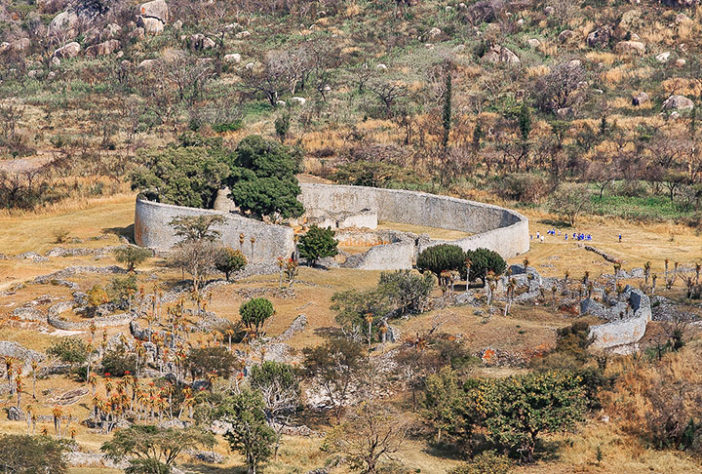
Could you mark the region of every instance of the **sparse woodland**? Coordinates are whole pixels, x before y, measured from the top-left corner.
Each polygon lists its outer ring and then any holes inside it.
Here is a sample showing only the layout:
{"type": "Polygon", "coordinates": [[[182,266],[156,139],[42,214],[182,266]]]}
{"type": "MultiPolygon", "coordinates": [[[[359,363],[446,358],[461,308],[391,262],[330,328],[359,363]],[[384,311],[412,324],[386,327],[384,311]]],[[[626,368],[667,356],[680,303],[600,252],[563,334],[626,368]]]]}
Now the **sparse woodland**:
{"type": "MultiPolygon", "coordinates": [[[[702,104],[702,11],[695,0],[624,1],[248,0],[159,0],[142,4],[129,0],[0,0],[0,472],[85,474],[210,472],[391,473],[701,472],[702,466],[702,380],[700,376],[702,299],[702,131],[698,109],[702,104]],[[218,217],[178,217],[169,224],[180,243],[162,256],[134,245],[134,198],[137,193],[160,202],[210,209],[223,186],[246,216],[280,224],[303,214],[298,179],[426,191],[510,206],[529,216],[531,233],[555,229],[525,255],[509,261],[484,248],[466,252],[447,243],[423,251],[413,271],[377,272],[339,268],[336,260],[354,253],[332,230],[311,225],[298,235],[296,256],[255,265],[246,260],[256,249],[256,238],[242,233],[236,246],[222,245],[218,217]],[[615,352],[596,349],[590,328],[636,317],[641,300],[649,301],[652,319],[638,344],[615,352]],[[582,232],[595,237],[589,248],[563,236],[582,232]]],[[[423,227],[411,235],[440,231],[423,227]]]]}

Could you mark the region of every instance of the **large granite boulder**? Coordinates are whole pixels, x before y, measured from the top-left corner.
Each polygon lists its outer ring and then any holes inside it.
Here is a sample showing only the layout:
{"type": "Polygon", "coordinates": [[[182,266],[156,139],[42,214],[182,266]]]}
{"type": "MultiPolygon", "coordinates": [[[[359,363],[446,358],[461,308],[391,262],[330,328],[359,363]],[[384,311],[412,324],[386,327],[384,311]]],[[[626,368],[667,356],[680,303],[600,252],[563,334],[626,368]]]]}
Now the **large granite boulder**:
{"type": "Polygon", "coordinates": [[[85,52],[87,56],[103,56],[111,54],[117,51],[121,48],[121,43],[117,40],[113,39],[88,47],[85,52]]]}
{"type": "Polygon", "coordinates": [[[53,56],[58,58],[62,60],[63,59],[73,58],[77,56],[80,52],[81,48],[80,44],[76,42],[71,42],[57,49],[54,53],[53,56]]]}
{"type": "Polygon", "coordinates": [[[663,104],[663,110],[675,110],[679,111],[692,110],[694,107],[694,102],[688,98],[684,96],[680,95],[671,95],[663,104]]]}
{"type": "Polygon", "coordinates": [[[149,2],[144,3],[139,6],[139,16],[146,18],[152,18],[158,20],[165,25],[169,20],[169,9],[165,0],[154,0],[149,2]]]}

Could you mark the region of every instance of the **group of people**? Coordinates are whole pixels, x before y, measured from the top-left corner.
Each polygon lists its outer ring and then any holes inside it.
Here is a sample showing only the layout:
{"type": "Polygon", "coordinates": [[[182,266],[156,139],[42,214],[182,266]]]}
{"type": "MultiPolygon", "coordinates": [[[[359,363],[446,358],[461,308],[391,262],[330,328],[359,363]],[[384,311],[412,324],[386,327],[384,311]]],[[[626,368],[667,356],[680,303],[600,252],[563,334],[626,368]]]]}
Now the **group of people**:
{"type": "MultiPolygon", "coordinates": [[[[564,240],[570,240],[568,239],[579,241],[592,241],[593,239],[592,235],[588,233],[588,234],[576,232],[570,234],[563,232],[564,240]]],[[[561,236],[561,230],[551,229],[546,231],[546,234],[541,234],[539,230],[536,233],[536,240],[543,243],[545,239],[545,235],[557,236],[561,236]]],[[[530,234],[530,240],[535,238],[530,234]]],[[[621,241],[621,235],[619,235],[619,241],[621,241]]]]}

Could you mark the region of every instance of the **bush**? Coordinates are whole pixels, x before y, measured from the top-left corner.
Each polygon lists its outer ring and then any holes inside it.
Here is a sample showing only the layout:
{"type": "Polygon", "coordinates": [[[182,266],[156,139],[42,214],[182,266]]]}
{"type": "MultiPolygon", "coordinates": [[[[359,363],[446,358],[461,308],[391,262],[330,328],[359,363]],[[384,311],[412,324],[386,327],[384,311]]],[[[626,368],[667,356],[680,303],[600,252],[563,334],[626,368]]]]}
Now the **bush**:
{"type": "Polygon", "coordinates": [[[225,346],[216,346],[214,347],[194,348],[190,350],[185,361],[185,365],[188,369],[193,377],[198,376],[203,376],[208,373],[215,373],[219,376],[226,377],[234,371],[238,365],[238,360],[225,346]]]}
{"type": "Polygon", "coordinates": [[[77,337],[70,337],[62,339],[47,350],[47,354],[59,358],[62,362],[70,364],[72,366],[86,362],[89,352],[89,348],[87,344],[77,337]]]}
{"type": "Polygon", "coordinates": [[[272,316],[275,312],[272,304],[267,298],[254,298],[241,305],[239,312],[243,322],[249,329],[254,328],[257,333],[266,320],[272,316]]]}
{"type": "Polygon", "coordinates": [[[502,198],[522,202],[536,203],[546,196],[548,189],[548,184],[546,179],[539,175],[528,173],[517,173],[507,175],[497,181],[495,185],[496,192],[502,198]]]}
{"type": "Polygon", "coordinates": [[[447,244],[443,244],[431,247],[422,251],[418,256],[416,267],[421,272],[429,271],[433,273],[438,277],[442,271],[448,271],[452,270],[465,272],[466,258],[465,252],[458,246],[447,244]]]}
{"type": "Polygon", "coordinates": [[[63,455],[67,447],[65,442],[54,440],[47,436],[9,435],[11,434],[0,435],[0,471],[6,473],[28,474],[39,473],[63,474],[68,470],[63,455]]]}
{"type": "MultiPolygon", "coordinates": [[[[469,280],[472,281],[479,278],[484,279],[489,271],[493,272],[496,275],[501,275],[505,270],[507,265],[504,259],[496,252],[483,248],[477,248],[479,249],[467,251],[465,255],[471,262],[469,280]]],[[[461,268],[462,277],[465,278],[465,266],[461,268]]]]}
{"type": "Polygon", "coordinates": [[[435,285],[435,279],[431,274],[419,275],[402,270],[394,272],[385,272],[381,273],[378,285],[379,292],[388,300],[394,316],[398,317],[408,314],[417,314],[425,311],[429,301],[429,297],[435,285]]]}
{"type": "Polygon", "coordinates": [[[135,267],[141,264],[149,258],[153,256],[153,252],[149,249],[136,246],[129,245],[127,246],[120,247],[114,250],[115,259],[119,263],[127,265],[127,271],[134,271],[135,267]]]}
{"type": "Polygon", "coordinates": [[[113,277],[106,290],[110,302],[120,309],[124,310],[127,309],[131,295],[135,294],[137,290],[137,281],[136,277],[134,274],[124,277],[113,277]]]}
{"type": "Polygon", "coordinates": [[[307,260],[307,262],[313,267],[320,258],[330,257],[338,254],[338,243],[334,237],[335,233],[330,228],[324,229],[312,224],[306,234],[300,237],[298,247],[300,255],[307,260]]]}
{"type": "Polygon", "coordinates": [[[246,258],[241,251],[233,249],[229,247],[224,247],[219,249],[215,258],[215,266],[217,270],[225,274],[226,280],[229,281],[231,274],[239,271],[245,268],[247,262],[246,258]]]}
{"type": "Polygon", "coordinates": [[[116,377],[122,377],[128,373],[135,374],[136,372],[137,360],[135,354],[130,354],[124,345],[121,344],[113,349],[105,351],[102,361],[102,369],[103,373],[108,373],[116,377]]]}

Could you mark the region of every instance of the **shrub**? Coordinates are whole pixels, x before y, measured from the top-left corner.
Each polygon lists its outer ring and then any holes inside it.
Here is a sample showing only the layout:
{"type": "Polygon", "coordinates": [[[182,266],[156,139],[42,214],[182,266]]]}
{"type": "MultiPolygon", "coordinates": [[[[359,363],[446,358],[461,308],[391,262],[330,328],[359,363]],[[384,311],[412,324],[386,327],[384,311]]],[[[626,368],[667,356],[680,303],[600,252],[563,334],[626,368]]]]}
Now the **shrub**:
{"type": "MultiPolygon", "coordinates": [[[[507,265],[504,259],[496,252],[483,248],[477,248],[479,249],[467,251],[465,255],[471,262],[469,280],[472,281],[479,278],[484,279],[489,271],[493,272],[496,276],[502,274],[505,270],[507,265]]],[[[460,268],[463,277],[465,278],[465,266],[460,268]]]]}
{"type": "Polygon", "coordinates": [[[153,256],[153,252],[149,249],[136,246],[129,245],[127,246],[120,247],[114,250],[115,259],[119,263],[127,265],[127,271],[134,271],[135,267],[141,264],[149,258],[153,256]]]}
{"type": "Polygon", "coordinates": [[[272,304],[267,298],[254,298],[241,305],[239,312],[243,322],[249,329],[254,328],[257,333],[266,320],[272,316],[275,312],[272,304]]]}
{"type": "Polygon", "coordinates": [[[137,290],[137,281],[136,276],[134,274],[124,277],[113,277],[106,289],[108,297],[111,303],[115,304],[119,309],[127,309],[131,295],[135,294],[137,290]]]}
{"type": "Polygon", "coordinates": [[[229,247],[224,247],[219,249],[215,258],[215,266],[217,270],[225,274],[226,280],[229,281],[231,274],[239,271],[245,268],[247,262],[246,258],[241,251],[233,249],[229,247]]]}
{"type": "Polygon", "coordinates": [[[522,202],[536,203],[546,196],[548,189],[548,184],[546,179],[539,175],[528,173],[516,173],[509,174],[498,180],[495,185],[496,191],[501,198],[522,202]]]}
{"type": "Polygon", "coordinates": [[[435,279],[431,274],[419,275],[406,271],[399,271],[393,272],[385,272],[381,273],[378,285],[378,290],[390,303],[394,316],[402,316],[406,314],[415,314],[423,312],[427,307],[430,295],[435,285],[435,279]]]}
{"type": "Polygon", "coordinates": [[[320,258],[335,256],[338,254],[338,243],[334,237],[334,232],[330,228],[324,229],[312,224],[306,234],[300,237],[298,247],[300,255],[313,267],[320,258]]]}
{"type": "Polygon", "coordinates": [[[194,348],[190,350],[185,361],[185,365],[188,369],[193,377],[198,376],[203,376],[208,373],[215,373],[219,376],[225,377],[232,373],[234,369],[238,366],[238,360],[225,346],[216,346],[214,347],[194,348]]]}
{"type": "Polygon", "coordinates": [[[137,360],[135,354],[130,354],[125,346],[120,343],[116,348],[106,351],[102,360],[102,367],[103,373],[108,373],[113,376],[120,377],[124,376],[128,372],[132,374],[136,373],[137,360]]]}
{"type": "Polygon", "coordinates": [[[86,362],[89,352],[89,348],[87,344],[77,337],[70,337],[62,339],[47,350],[47,354],[59,358],[62,362],[70,364],[72,366],[86,362]]]}
{"type": "Polygon", "coordinates": [[[63,454],[67,447],[65,442],[53,439],[48,436],[35,436],[6,434],[0,436],[0,471],[7,473],[16,473],[20,474],[41,473],[63,474],[68,471],[63,454]]]}
{"type": "Polygon", "coordinates": [[[465,268],[466,262],[466,254],[460,247],[448,244],[441,244],[423,250],[418,256],[416,267],[421,272],[429,271],[433,273],[438,277],[442,271],[454,270],[459,271],[465,268]]]}

